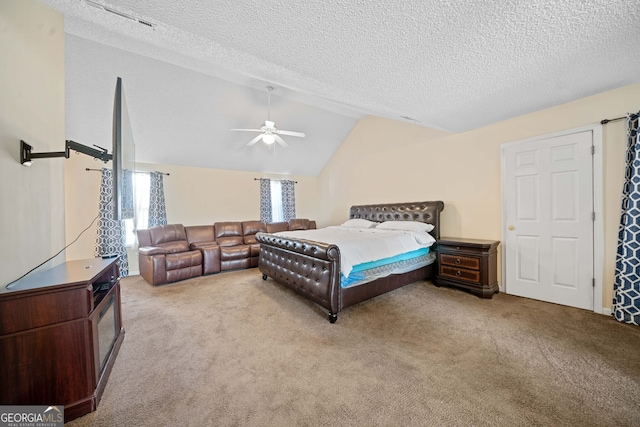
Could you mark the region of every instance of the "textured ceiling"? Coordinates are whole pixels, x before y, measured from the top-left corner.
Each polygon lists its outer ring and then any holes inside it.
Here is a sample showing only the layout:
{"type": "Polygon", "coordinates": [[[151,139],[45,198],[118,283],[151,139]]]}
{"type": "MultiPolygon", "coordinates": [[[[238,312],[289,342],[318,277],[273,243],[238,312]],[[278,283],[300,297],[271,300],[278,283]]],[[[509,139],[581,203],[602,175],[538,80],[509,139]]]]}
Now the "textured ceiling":
{"type": "Polygon", "coordinates": [[[97,8],[84,1],[44,0],[65,15],[65,29],[68,33],[191,69],[258,90],[264,90],[265,82],[278,87],[283,98],[324,109],[354,120],[369,114],[400,120],[405,116],[421,125],[454,132],[460,132],[640,81],[640,3],[636,0],[602,1],[578,0],[485,1],[479,0],[376,0],[333,0],[261,1],[223,0],[212,2],[192,0],[173,1],[95,0],[101,5],[149,23],[151,27],[97,8]]]}

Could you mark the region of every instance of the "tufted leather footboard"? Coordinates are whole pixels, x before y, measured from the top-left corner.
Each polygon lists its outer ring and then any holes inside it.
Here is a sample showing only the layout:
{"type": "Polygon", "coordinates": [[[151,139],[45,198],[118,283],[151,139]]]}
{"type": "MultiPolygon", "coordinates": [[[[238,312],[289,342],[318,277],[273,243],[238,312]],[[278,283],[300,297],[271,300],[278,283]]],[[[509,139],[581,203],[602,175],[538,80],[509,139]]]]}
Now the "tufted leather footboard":
{"type": "Polygon", "coordinates": [[[334,245],[306,240],[284,238],[276,235],[258,233],[255,238],[261,245],[258,267],[262,273],[264,278],[269,277],[299,293],[330,311],[334,315],[340,310],[340,255],[338,247],[334,245]]]}
{"type": "MultiPolygon", "coordinates": [[[[274,234],[258,233],[255,240],[260,243],[260,250],[258,266],[265,280],[270,277],[330,311],[329,319],[332,323],[336,321],[338,312],[347,307],[417,281],[431,278],[434,266],[430,265],[419,269],[400,274],[394,274],[354,287],[342,289],[340,283],[340,251],[336,245],[301,239],[292,239],[274,234]]],[[[439,216],[444,207],[443,201],[418,202],[351,206],[350,218],[362,218],[377,222],[392,220],[397,221],[417,221],[433,224],[432,237],[439,238],[439,216]]]]}

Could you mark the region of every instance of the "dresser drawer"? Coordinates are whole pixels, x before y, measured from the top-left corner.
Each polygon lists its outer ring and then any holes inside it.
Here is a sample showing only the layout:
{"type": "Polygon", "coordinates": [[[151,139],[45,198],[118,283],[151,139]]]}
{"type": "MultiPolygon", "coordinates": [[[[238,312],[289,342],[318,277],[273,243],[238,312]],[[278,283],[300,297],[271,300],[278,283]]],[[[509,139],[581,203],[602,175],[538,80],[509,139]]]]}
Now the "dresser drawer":
{"type": "Polygon", "coordinates": [[[479,283],[481,278],[480,271],[476,270],[471,270],[444,265],[440,265],[439,271],[439,275],[443,277],[448,277],[453,279],[475,283],[479,283]]]}
{"type": "Polygon", "coordinates": [[[480,266],[480,261],[478,258],[474,258],[462,256],[446,254],[440,254],[439,262],[443,264],[470,269],[479,270],[480,266]]]}

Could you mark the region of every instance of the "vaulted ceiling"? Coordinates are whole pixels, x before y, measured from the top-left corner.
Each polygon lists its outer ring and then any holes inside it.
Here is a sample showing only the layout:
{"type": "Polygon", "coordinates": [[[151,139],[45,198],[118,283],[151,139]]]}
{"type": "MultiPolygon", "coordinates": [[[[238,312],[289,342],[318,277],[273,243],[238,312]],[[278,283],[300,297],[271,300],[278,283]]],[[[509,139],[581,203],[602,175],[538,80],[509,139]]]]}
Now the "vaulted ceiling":
{"type": "MultiPolygon", "coordinates": [[[[222,144],[213,151],[223,153],[249,141],[254,134],[230,134],[231,127],[257,127],[266,119],[266,85],[274,86],[272,118],[280,128],[306,132],[307,139],[288,138],[291,148],[280,150],[281,165],[269,168],[273,172],[317,174],[359,118],[370,114],[453,132],[461,132],[640,81],[640,3],[636,0],[605,1],[565,0],[497,1],[441,0],[294,0],[251,1],[243,0],[198,1],[78,0],[43,0],[64,14],[66,33],[206,76],[211,87],[202,91],[235,99],[233,108],[223,103],[209,105],[206,114],[218,127],[200,129],[217,137],[203,138],[199,144],[222,144]],[[306,168],[295,167],[304,161],[306,168]]],[[[228,162],[230,169],[266,171],[260,160],[266,153],[246,148],[228,162]]],[[[151,161],[159,148],[143,147],[138,148],[151,161]]],[[[221,167],[201,160],[198,166],[221,167]]],[[[148,79],[153,65],[144,65],[148,79]]]]}

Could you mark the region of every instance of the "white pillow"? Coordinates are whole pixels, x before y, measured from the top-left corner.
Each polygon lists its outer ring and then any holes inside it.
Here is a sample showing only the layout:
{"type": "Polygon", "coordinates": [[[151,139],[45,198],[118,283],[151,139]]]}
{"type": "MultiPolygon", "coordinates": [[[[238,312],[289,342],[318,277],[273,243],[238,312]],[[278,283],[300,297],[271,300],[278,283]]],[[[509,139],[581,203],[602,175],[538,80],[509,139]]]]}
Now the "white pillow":
{"type": "Polygon", "coordinates": [[[377,229],[396,230],[400,230],[418,232],[429,232],[434,229],[434,225],[416,221],[386,221],[381,223],[376,226],[377,229]]]}
{"type": "Polygon", "coordinates": [[[350,219],[346,221],[341,225],[342,227],[355,228],[375,228],[378,223],[363,219],[355,218],[357,219],[350,219]]]}

